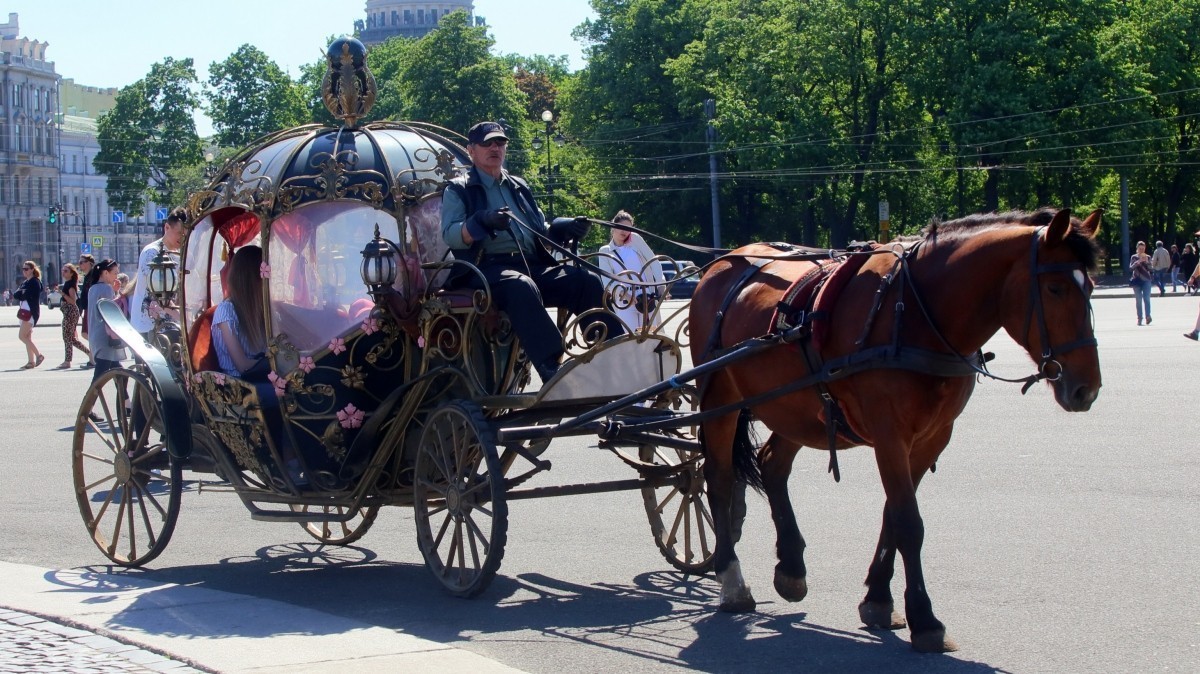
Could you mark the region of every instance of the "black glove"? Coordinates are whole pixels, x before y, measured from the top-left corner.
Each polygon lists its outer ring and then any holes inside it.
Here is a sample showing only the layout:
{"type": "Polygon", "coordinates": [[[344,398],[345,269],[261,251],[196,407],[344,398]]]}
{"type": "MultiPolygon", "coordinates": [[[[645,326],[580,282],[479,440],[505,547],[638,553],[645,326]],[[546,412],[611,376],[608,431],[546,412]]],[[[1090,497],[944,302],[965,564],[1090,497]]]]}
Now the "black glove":
{"type": "Polygon", "coordinates": [[[581,241],[589,231],[591,224],[588,218],[583,216],[578,216],[573,218],[555,218],[549,228],[549,235],[555,242],[561,244],[570,240],[581,241]]]}
{"type": "Polygon", "coordinates": [[[496,232],[508,230],[511,226],[510,209],[506,208],[478,211],[463,224],[474,239],[479,239],[486,235],[495,238],[496,232]]]}

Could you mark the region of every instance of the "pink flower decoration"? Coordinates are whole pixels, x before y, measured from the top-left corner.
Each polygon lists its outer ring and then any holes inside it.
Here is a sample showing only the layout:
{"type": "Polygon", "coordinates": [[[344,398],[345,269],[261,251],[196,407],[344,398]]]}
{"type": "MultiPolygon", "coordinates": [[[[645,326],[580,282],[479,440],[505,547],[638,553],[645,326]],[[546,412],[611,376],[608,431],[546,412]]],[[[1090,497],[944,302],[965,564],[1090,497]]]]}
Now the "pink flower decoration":
{"type": "Polygon", "coordinates": [[[365,320],[362,324],[362,328],[365,335],[370,335],[379,330],[379,323],[377,319],[370,317],[365,320]]]}
{"type": "Polygon", "coordinates": [[[199,373],[195,373],[192,377],[192,381],[197,384],[198,384],[202,383],[203,379],[201,374],[199,373]]]}
{"type": "Polygon", "coordinates": [[[423,336],[419,336],[417,342],[418,347],[420,348],[424,348],[425,344],[425,340],[423,336]]]}
{"type": "Polygon", "coordinates": [[[224,373],[218,373],[213,374],[214,381],[219,385],[223,386],[225,383],[225,377],[224,373]]]}
{"type": "Polygon", "coordinates": [[[286,378],[281,377],[273,371],[268,374],[268,380],[273,386],[277,395],[281,395],[285,392],[287,384],[286,378]]]}
{"type": "Polygon", "coordinates": [[[260,264],[260,276],[263,278],[269,278],[271,273],[271,268],[269,264],[265,261],[260,264]]]}
{"type": "Polygon", "coordinates": [[[357,409],[353,404],[349,404],[342,410],[337,412],[337,417],[340,423],[343,428],[357,428],[361,427],[365,415],[362,411],[357,409]]]}
{"type": "Polygon", "coordinates": [[[302,356],[299,360],[298,368],[304,371],[306,374],[311,372],[315,367],[314,359],[310,356],[302,356]]]}
{"type": "Polygon", "coordinates": [[[332,353],[336,355],[346,351],[345,342],[343,338],[338,337],[331,340],[329,347],[332,353]]]}

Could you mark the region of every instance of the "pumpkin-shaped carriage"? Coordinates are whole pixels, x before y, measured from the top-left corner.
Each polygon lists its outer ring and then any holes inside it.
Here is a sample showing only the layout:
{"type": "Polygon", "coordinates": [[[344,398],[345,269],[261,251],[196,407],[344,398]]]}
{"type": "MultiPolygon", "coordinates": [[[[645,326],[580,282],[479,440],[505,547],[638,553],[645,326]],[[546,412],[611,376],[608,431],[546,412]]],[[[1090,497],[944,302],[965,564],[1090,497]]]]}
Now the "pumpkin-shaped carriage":
{"type": "Polygon", "coordinates": [[[430,570],[453,594],[472,595],[484,590],[500,563],[506,541],[507,499],[641,489],[656,543],[673,566],[701,572],[712,563],[711,520],[707,512],[699,454],[688,424],[669,424],[671,418],[685,419],[694,402],[690,387],[666,383],[681,370],[685,322],[676,318],[601,342],[582,328],[586,315],[560,321],[569,358],[556,376],[538,387],[508,319],[492,305],[489,290],[447,290],[442,284],[453,266],[471,266],[448,255],[441,234],[441,195],[448,181],[468,166],[467,152],[447,131],[419,123],[360,123],[374,95],[359,43],[344,39],[331,46],[325,99],[343,126],[304,125],[265,137],[226,163],[205,189],[192,195],[179,263],[164,250],[150,267],[150,294],[155,299],[156,329],[149,343],[129,326],[115,305],[101,307],[102,316],[137,356],[132,366],[106,372],[88,389],[77,417],[72,454],[77,500],[90,535],[106,557],[120,565],[139,566],[159,556],[172,535],[185,485],[219,483],[235,491],[255,519],[298,522],[318,541],[345,545],[364,535],[383,505],[412,506],[416,515],[418,543],[430,570]],[[550,466],[540,455],[553,436],[593,434],[623,417],[667,419],[666,428],[628,438],[609,432],[604,442],[640,473],[637,480],[520,489],[519,484],[550,466]],[[230,291],[231,260],[245,247],[260,248],[261,320],[267,344],[258,373],[237,375],[222,371],[213,350],[212,316],[230,291]]]}

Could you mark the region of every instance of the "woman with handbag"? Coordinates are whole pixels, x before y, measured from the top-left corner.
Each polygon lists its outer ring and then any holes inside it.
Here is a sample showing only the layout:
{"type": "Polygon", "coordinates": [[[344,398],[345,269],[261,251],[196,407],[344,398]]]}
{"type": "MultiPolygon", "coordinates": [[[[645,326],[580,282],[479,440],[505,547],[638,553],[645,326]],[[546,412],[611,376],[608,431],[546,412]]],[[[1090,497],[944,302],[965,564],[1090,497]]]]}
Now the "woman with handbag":
{"type": "Polygon", "coordinates": [[[44,357],[33,342],[32,337],[33,328],[37,323],[40,317],[40,304],[43,287],[41,280],[41,273],[36,263],[31,260],[26,260],[21,267],[24,280],[20,287],[14,294],[14,298],[19,301],[18,318],[20,322],[19,339],[26,347],[28,362],[21,369],[32,369],[42,364],[44,357]]]}
{"type": "MultiPolygon", "coordinates": [[[[661,267],[653,252],[640,235],[631,231],[612,227],[610,242],[601,247],[598,264],[607,274],[633,282],[628,284],[617,283],[607,278],[603,279],[609,293],[609,303],[613,311],[632,332],[647,327],[653,328],[659,323],[660,315],[657,304],[666,297],[665,280],[661,267]]],[[[634,226],[633,216],[622,209],[611,220],[616,225],[634,226]]]]}
{"type": "Polygon", "coordinates": [[[1131,275],[1130,284],[1133,289],[1137,316],[1137,325],[1143,325],[1143,306],[1144,310],[1145,325],[1152,323],[1150,300],[1152,292],[1152,282],[1153,274],[1151,264],[1151,256],[1146,253],[1146,243],[1140,240],[1136,245],[1136,252],[1131,256],[1129,267],[1131,275]]]}
{"type": "Polygon", "coordinates": [[[110,332],[97,309],[100,302],[104,300],[115,301],[116,294],[114,288],[119,270],[119,265],[113,260],[107,258],[95,264],[88,276],[91,282],[87,297],[88,340],[95,365],[92,381],[94,382],[106,371],[120,367],[120,361],[127,357],[123,342],[110,332]]]}

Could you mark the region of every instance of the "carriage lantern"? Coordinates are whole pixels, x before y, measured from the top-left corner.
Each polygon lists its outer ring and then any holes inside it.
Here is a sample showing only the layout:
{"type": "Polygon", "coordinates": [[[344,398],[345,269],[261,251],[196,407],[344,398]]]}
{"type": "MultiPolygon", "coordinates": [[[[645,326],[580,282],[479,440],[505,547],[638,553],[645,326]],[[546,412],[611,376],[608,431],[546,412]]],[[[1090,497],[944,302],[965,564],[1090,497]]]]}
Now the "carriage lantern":
{"type": "Polygon", "coordinates": [[[381,236],[378,224],[376,224],[373,238],[362,251],[363,259],[360,270],[362,278],[372,297],[376,298],[395,283],[397,276],[396,256],[398,252],[396,245],[389,240],[381,236]]]}
{"type": "Polygon", "coordinates": [[[178,264],[164,249],[160,242],[158,253],[149,264],[149,289],[160,305],[165,307],[169,305],[176,291],[178,278],[177,271],[178,264]]]}

